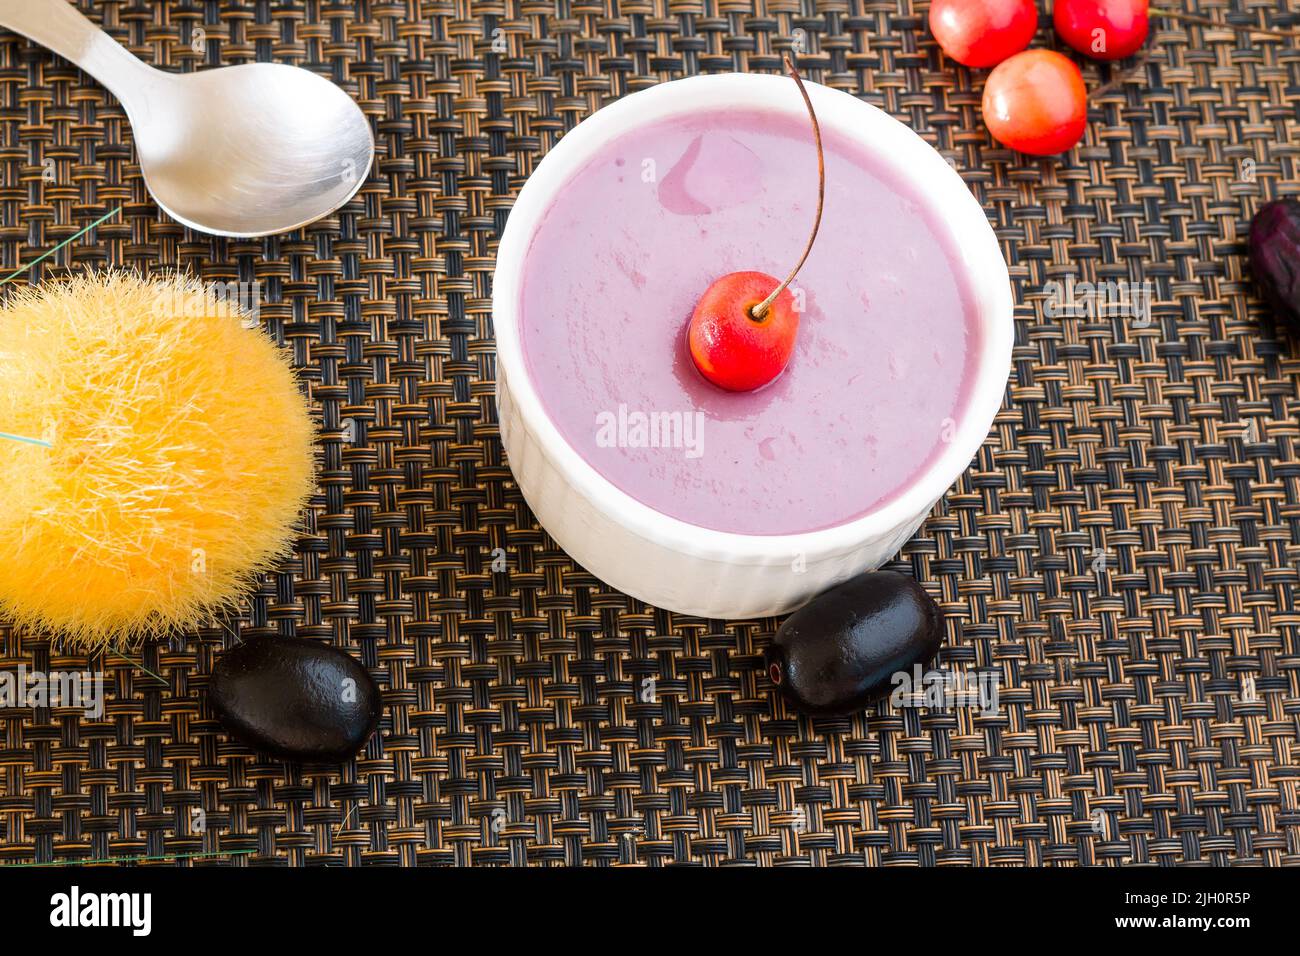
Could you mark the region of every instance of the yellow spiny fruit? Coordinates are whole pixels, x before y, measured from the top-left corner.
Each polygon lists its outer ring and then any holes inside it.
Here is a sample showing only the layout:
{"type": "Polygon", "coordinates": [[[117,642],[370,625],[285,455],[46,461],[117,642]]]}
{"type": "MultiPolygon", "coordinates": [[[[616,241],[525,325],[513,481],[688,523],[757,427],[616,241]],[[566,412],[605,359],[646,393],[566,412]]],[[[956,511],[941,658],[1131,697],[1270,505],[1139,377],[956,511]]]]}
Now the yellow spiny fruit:
{"type": "Polygon", "coordinates": [[[46,442],[49,446],[0,438],[0,615],[83,649],[124,646],[178,627],[193,627],[211,610],[234,601],[276,559],[290,553],[304,503],[313,490],[313,424],[286,357],[261,331],[248,327],[240,311],[191,280],[112,273],[81,277],[14,293],[0,311],[0,432],[46,442]]]}

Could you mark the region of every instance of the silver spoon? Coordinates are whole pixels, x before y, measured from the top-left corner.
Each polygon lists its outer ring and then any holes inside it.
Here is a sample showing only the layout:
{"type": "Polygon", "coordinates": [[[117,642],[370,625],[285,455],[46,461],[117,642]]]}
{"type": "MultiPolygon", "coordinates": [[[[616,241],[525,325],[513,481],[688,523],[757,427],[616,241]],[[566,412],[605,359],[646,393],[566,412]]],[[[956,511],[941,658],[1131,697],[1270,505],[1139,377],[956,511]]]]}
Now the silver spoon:
{"type": "Polygon", "coordinates": [[[165,73],[141,62],[64,0],[0,0],[0,24],[54,51],[97,79],[122,102],[132,127],[145,183],[158,205],[179,222],[204,232],[235,237],[254,237],[289,231],[325,216],[346,203],[360,188],[374,157],[374,141],[370,126],[357,104],[337,86],[307,70],[280,64],[245,64],[186,74],[165,73]]]}

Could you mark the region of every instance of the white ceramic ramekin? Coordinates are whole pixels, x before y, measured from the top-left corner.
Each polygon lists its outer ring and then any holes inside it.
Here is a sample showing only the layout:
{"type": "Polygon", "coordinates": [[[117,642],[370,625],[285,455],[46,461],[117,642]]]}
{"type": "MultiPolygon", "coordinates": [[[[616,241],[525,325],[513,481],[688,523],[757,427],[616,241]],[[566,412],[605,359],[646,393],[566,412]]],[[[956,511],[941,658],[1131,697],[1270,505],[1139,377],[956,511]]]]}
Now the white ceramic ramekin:
{"type": "Polygon", "coordinates": [[[676,611],[723,619],[766,616],[790,611],[829,586],[886,561],[907,541],[951,484],[961,475],[985,438],[1003,397],[1013,340],[1013,309],[1007,268],[985,214],[956,172],[914,132],[882,111],[847,94],[812,83],[806,84],[822,126],[857,139],[929,199],[945,218],[974,295],[980,326],[980,349],[969,403],[942,451],[912,485],[884,506],[848,523],[808,533],[766,536],[735,534],[702,528],[659,513],[612,485],[569,445],[545,412],[522,355],[519,325],[524,260],[540,220],[559,190],[605,143],[629,130],[677,114],[718,107],[780,110],[805,119],[805,108],[788,77],[728,73],[673,81],[630,95],[602,109],[564,136],[529,178],[512,210],[499,247],[494,283],[493,311],[498,353],[497,394],[502,439],[521,492],[547,531],[577,562],[614,587],[651,604],[676,611]]]}

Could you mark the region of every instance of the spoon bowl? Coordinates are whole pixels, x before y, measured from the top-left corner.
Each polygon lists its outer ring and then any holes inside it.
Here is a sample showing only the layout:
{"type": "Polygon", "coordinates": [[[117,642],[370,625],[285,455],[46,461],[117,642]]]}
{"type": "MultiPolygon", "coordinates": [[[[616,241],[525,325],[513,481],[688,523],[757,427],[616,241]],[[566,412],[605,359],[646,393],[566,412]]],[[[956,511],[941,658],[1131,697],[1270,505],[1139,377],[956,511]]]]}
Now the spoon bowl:
{"type": "Polygon", "coordinates": [[[342,89],[305,69],[259,62],[182,75],[157,74],[159,78],[132,95],[127,104],[144,178],[157,203],[176,220],[202,231],[229,236],[256,236],[288,231],[318,219],[345,204],[359,190],[373,158],[374,140],[366,117],[342,89]]]}
{"type": "Polygon", "coordinates": [[[182,74],[165,73],[142,63],[64,0],[0,0],[0,26],[15,30],[68,59],[104,84],[123,104],[131,124],[146,186],[160,207],[179,222],[203,232],[234,237],[256,237],[289,231],[328,215],[350,200],[359,190],[373,161],[375,145],[369,122],[357,104],[339,87],[306,69],[277,64],[255,63],[182,74]]]}

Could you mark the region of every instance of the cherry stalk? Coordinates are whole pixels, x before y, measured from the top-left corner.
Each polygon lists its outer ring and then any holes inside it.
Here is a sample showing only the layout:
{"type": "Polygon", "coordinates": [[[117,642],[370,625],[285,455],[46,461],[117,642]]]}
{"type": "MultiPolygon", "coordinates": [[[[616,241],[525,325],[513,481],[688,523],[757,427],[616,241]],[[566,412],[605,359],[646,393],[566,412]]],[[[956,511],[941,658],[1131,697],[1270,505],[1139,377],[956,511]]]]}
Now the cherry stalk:
{"type": "Polygon", "coordinates": [[[791,76],[795,81],[806,106],[810,119],[815,140],[818,164],[818,201],[812,230],[799,261],[781,284],[762,302],[750,311],[753,317],[760,322],[778,295],[788,287],[802,267],[811,251],[819,230],[824,205],[825,185],[825,164],[820,125],[810,98],[800,74],[787,53],[784,57],[784,62],[791,76]]]}
{"type": "Polygon", "coordinates": [[[1209,17],[1177,10],[1155,6],[1151,6],[1148,11],[1155,16],[1195,23],[1200,25],[1226,29],[1240,33],[1263,36],[1276,35],[1296,37],[1300,37],[1300,30],[1280,27],[1270,27],[1266,29],[1241,25],[1215,20],[1209,17]]]}

